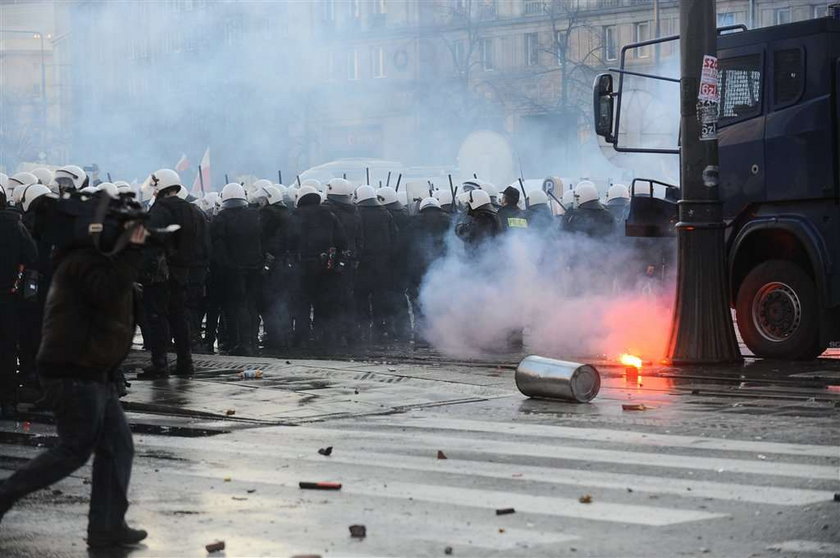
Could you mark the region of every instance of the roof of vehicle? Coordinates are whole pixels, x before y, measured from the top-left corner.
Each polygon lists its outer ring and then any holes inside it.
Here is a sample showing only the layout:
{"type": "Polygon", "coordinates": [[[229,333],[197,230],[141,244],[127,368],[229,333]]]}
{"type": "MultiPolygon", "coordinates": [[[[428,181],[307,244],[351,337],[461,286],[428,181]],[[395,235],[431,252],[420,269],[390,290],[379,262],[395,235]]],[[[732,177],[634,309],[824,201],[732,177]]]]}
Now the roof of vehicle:
{"type": "Polygon", "coordinates": [[[824,33],[840,33],[840,21],[829,17],[808,20],[739,32],[732,32],[723,34],[718,37],[718,49],[727,49],[763,43],[824,33]]]}

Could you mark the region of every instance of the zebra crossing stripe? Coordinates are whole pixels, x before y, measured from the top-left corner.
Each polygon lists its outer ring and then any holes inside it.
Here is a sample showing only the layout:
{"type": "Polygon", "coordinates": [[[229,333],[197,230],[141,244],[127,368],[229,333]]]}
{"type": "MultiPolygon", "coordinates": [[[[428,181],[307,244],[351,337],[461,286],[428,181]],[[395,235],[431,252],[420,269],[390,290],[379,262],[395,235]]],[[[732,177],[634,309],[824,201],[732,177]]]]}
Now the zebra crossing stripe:
{"type": "Polygon", "coordinates": [[[739,440],[703,437],[662,434],[655,434],[630,431],[517,423],[507,423],[441,418],[400,418],[389,416],[385,418],[368,418],[365,422],[385,426],[396,426],[406,428],[452,430],[470,432],[481,432],[532,437],[551,437],[592,441],[713,450],[751,452],[758,454],[781,454],[799,456],[840,458],[840,451],[836,446],[769,442],[750,440],[739,440]]]}
{"type": "MultiPolygon", "coordinates": [[[[427,502],[490,510],[512,507],[519,513],[524,513],[651,526],[661,526],[726,517],[728,514],[630,504],[622,504],[596,501],[590,504],[582,504],[576,499],[532,495],[512,492],[419,483],[370,481],[365,479],[357,479],[352,482],[345,482],[341,491],[334,494],[325,493],[324,498],[335,500],[344,500],[349,497],[358,496],[427,502]]],[[[297,488],[300,473],[287,471],[242,470],[237,472],[236,481],[247,483],[259,483],[287,488],[297,488]]],[[[171,468],[158,470],[164,474],[218,479],[218,471],[198,468],[188,471],[171,468]]]]}
{"type": "MultiPolygon", "coordinates": [[[[356,448],[368,441],[372,444],[383,439],[403,447],[408,444],[415,448],[422,447],[444,450],[448,455],[452,452],[468,452],[550,458],[566,460],[648,466],[682,469],[715,471],[721,473],[740,473],[813,479],[837,480],[837,466],[830,466],[777,462],[770,460],[751,460],[719,457],[667,454],[660,452],[643,452],[503,441],[484,439],[477,440],[464,437],[421,434],[415,432],[371,431],[368,425],[366,430],[358,431],[349,428],[331,429],[312,427],[273,427],[261,430],[260,437],[263,438],[273,430],[284,438],[300,436],[302,441],[348,439],[352,436],[356,448]]],[[[364,429],[366,425],[362,424],[357,427],[364,429]]]]}

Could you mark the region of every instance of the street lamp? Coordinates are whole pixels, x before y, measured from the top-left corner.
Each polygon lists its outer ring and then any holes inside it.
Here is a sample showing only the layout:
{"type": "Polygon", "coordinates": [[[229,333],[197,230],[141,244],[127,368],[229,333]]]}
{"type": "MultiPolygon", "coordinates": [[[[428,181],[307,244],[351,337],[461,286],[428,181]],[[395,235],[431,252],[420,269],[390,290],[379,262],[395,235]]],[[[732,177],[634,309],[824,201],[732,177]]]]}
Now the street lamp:
{"type": "Polygon", "coordinates": [[[0,28],[0,33],[19,34],[33,35],[33,38],[37,37],[40,40],[41,76],[41,150],[44,150],[46,142],[47,101],[46,94],[45,59],[44,36],[43,32],[30,30],[6,29],[0,28]]]}

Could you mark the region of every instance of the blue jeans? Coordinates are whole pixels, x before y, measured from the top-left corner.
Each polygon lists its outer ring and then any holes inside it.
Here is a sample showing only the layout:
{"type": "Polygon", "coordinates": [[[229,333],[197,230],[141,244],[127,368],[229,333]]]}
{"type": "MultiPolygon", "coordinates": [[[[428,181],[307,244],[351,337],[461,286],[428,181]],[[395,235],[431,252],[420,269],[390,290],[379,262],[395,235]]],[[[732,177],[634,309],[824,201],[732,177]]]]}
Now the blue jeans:
{"type": "Polygon", "coordinates": [[[8,509],[14,502],[35,491],[46,487],[68,476],[86,463],[92,454],[94,455],[88,529],[88,533],[103,533],[122,529],[125,524],[124,517],[128,506],[127,495],[134,452],[132,436],[113,384],[71,379],[41,379],[47,400],[53,405],[59,442],[56,446],[42,453],[27,463],[0,485],[0,510],[8,509]]]}

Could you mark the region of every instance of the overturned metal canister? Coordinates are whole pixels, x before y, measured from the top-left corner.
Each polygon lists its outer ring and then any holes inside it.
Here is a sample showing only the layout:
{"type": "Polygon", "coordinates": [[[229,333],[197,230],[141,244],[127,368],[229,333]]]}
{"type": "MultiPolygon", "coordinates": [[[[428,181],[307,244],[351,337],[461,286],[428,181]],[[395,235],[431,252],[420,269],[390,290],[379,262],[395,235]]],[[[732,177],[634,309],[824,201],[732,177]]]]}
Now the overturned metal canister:
{"type": "Polygon", "coordinates": [[[599,392],[601,380],[597,369],[591,365],[557,360],[533,355],[524,358],[519,364],[515,373],[515,382],[521,393],[529,397],[538,398],[569,400],[579,402],[587,402],[593,399],[599,392]]]}

